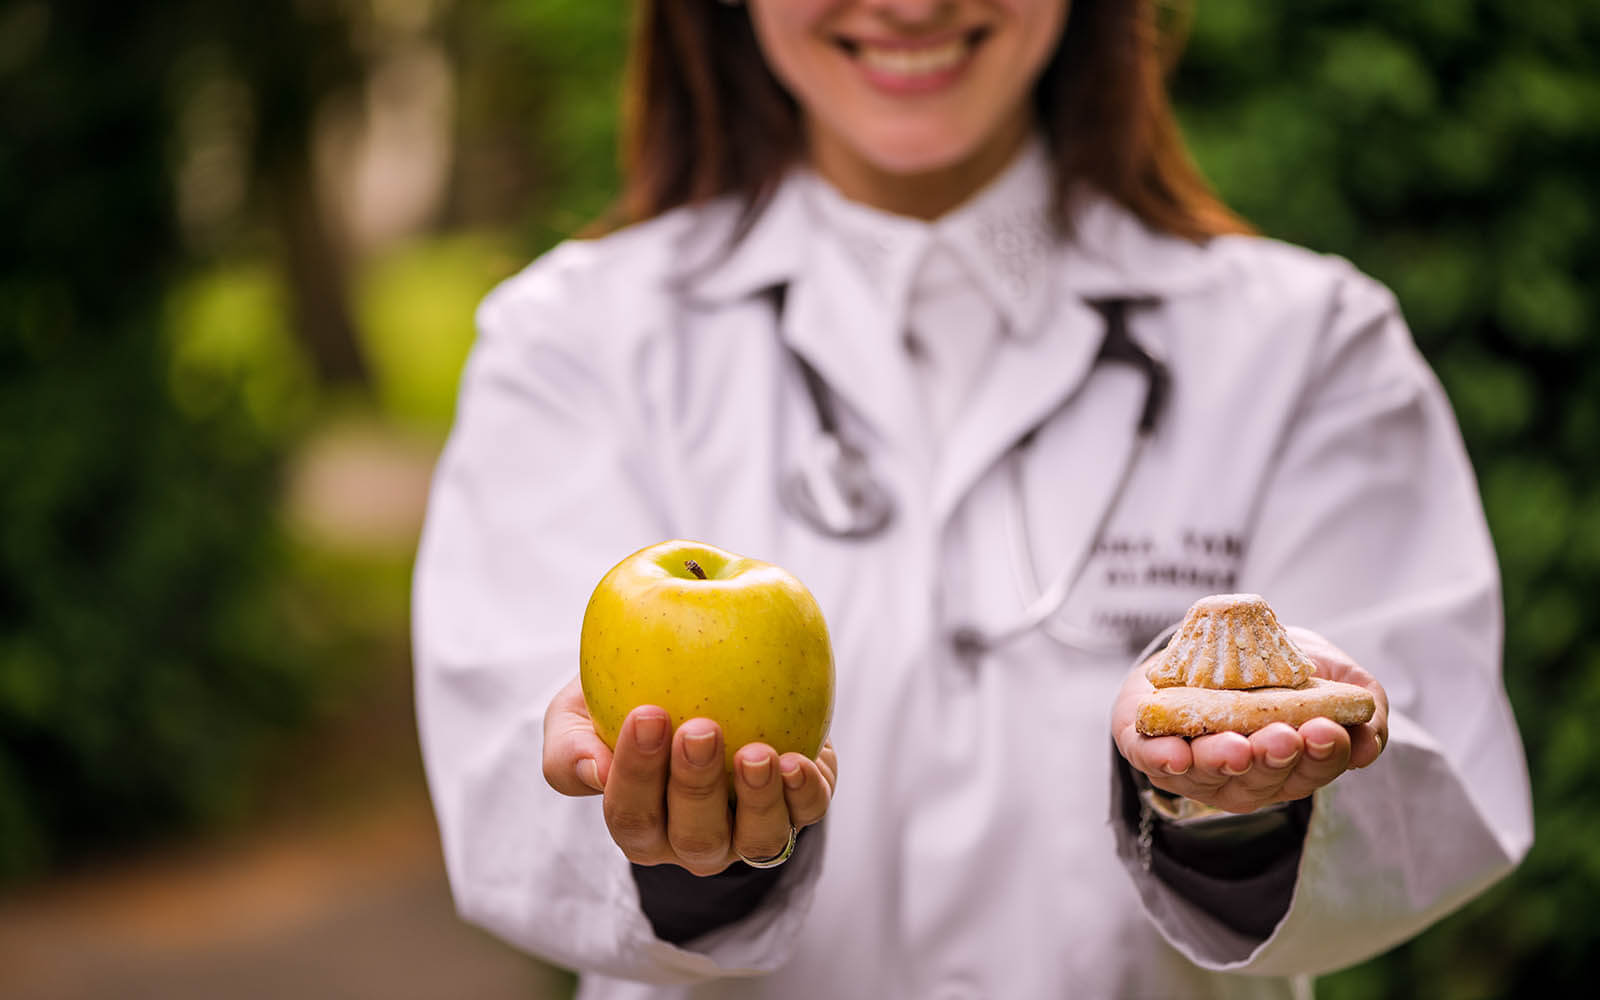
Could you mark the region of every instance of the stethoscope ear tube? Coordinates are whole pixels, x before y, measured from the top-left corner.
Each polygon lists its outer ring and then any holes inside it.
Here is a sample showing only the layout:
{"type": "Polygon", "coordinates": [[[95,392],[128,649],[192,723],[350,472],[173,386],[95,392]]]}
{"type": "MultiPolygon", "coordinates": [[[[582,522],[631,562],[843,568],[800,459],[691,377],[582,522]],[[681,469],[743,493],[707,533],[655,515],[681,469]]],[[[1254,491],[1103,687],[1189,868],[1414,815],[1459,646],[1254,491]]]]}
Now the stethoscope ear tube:
{"type": "Polygon", "coordinates": [[[1128,331],[1127,314],[1129,307],[1148,303],[1144,300],[1124,298],[1091,299],[1087,303],[1100,314],[1104,323],[1104,334],[1097,361],[1126,364],[1138,369],[1146,380],[1146,395],[1137,426],[1141,438],[1147,437],[1154,431],[1170,390],[1170,374],[1165,364],[1136,343],[1128,331]]]}

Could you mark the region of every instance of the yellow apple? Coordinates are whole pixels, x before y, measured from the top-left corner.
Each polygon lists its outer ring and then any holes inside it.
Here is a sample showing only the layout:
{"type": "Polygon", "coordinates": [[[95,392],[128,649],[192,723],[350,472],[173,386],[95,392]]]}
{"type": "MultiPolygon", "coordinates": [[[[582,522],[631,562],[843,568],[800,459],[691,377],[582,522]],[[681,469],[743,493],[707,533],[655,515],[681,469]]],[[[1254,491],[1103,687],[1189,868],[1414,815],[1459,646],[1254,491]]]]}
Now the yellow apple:
{"type": "Polygon", "coordinates": [[[672,539],[640,550],[613,567],[597,585],[584,614],[580,644],[581,685],[597,733],[613,748],[627,712],[646,703],[666,709],[675,728],[689,718],[704,717],[721,724],[729,769],[736,749],[752,742],[767,743],[780,753],[796,751],[815,758],[827,733],[833,705],[834,662],[825,622],[815,599],[799,580],[779,567],[696,542],[672,539]]]}

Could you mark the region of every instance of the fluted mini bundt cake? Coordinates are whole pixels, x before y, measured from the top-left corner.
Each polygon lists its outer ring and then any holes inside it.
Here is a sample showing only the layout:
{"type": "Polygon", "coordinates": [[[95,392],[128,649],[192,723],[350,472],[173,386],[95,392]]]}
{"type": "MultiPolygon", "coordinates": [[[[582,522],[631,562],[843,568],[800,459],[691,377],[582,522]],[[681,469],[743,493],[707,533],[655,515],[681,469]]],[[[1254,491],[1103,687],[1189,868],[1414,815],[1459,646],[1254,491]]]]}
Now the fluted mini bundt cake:
{"type": "Polygon", "coordinates": [[[1267,687],[1303,687],[1316,670],[1311,660],[1293,644],[1268,603],[1257,594],[1223,594],[1203,598],[1190,608],[1177,633],[1146,673],[1157,688],[1180,686],[1233,690],[1267,687]]]}

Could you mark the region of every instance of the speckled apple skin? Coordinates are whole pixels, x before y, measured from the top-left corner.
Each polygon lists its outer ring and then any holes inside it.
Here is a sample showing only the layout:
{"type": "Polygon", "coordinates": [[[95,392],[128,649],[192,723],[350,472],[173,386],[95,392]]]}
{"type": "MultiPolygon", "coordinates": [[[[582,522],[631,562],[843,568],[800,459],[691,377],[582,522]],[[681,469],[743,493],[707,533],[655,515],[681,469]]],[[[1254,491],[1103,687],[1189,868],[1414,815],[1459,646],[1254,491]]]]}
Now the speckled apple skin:
{"type": "Polygon", "coordinates": [[[777,566],[732,554],[703,543],[673,540],[640,550],[619,563],[598,583],[585,612],[580,639],[580,674],[583,691],[597,733],[613,748],[626,714],[638,705],[653,704],[666,710],[674,727],[691,718],[706,717],[721,724],[728,768],[737,749],[751,742],[767,743],[780,753],[796,751],[815,758],[827,734],[833,705],[834,661],[826,626],[817,602],[801,582],[777,566]],[[705,580],[675,576],[667,569],[694,558],[714,578],[705,580]]]}

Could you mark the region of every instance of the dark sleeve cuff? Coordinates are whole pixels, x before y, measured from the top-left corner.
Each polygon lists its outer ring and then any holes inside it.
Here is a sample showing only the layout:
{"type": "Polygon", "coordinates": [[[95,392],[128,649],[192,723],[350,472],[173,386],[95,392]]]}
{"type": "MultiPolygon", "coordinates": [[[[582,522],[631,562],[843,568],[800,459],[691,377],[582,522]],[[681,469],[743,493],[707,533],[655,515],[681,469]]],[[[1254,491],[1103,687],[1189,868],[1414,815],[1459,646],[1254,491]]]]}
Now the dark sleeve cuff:
{"type": "MultiPolygon", "coordinates": [[[[632,865],[632,874],[639,893],[642,910],[657,937],[672,944],[681,944],[746,917],[758,907],[782,876],[783,868],[758,869],[737,862],[718,875],[699,877],[673,864],[650,866],[632,865]]],[[[796,852],[804,841],[807,831],[800,830],[796,839],[796,852]]]]}
{"type": "MultiPolygon", "coordinates": [[[[1235,931],[1261,939],[1267,938],[1290,908],[1313,801],[1308,798],[1241,816],[1218,816],[1179,826],[1155,814],[1150,821],[1149,871],[1180,896],[1235,931]]],[[[1141,793],[1149,784],[1113,749],[1121,820],[1138,832],[1141,822],[1141,793]]]]}

